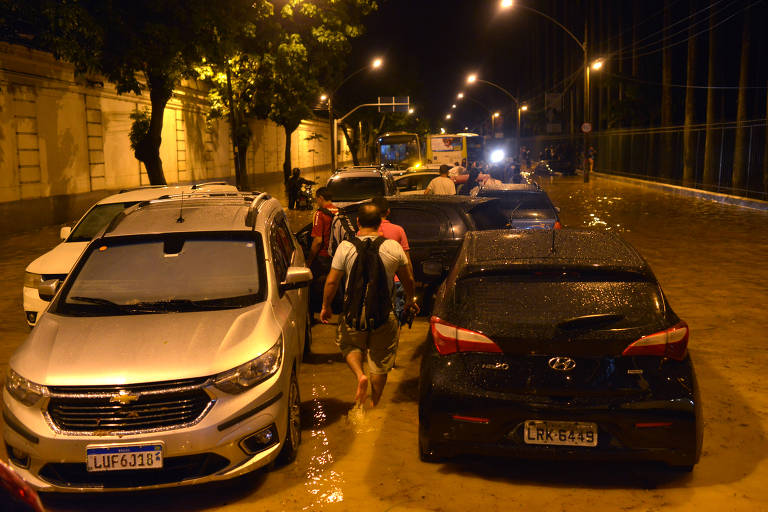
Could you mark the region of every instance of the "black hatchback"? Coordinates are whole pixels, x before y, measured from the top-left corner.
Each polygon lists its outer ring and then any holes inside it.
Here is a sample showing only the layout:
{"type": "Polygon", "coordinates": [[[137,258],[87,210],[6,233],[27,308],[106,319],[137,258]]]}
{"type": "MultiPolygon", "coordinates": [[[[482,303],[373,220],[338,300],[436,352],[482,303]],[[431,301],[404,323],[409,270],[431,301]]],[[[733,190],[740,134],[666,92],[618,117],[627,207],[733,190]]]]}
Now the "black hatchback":
{"type": "Polygon", "coordinates": [[[520,230],[469,232],[446,281],[438,291],[421,368],[419,411],[419,447],[422,460],[431,461],[462,453],[503,454],[526,458],[585,459],[632,459],[661,461],[690,470],[699,459],[702,440],[701,410],[696,379],[687,349],[689,328],[672,310],[646,261],[626,242],[611,233],[571,229],[542,231],[520,230]]]}

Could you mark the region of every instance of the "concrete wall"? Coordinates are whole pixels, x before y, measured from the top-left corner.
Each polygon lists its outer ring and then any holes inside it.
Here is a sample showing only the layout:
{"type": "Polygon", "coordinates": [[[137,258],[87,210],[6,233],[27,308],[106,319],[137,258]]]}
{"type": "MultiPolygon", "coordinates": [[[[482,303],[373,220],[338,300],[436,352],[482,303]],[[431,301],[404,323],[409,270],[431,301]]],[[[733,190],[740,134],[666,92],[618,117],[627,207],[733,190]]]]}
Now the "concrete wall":
{"type": "MultiPolygon", "coordinates": [[[[88,204],[116,190],[148,184],[146,172],[131,151],[128,136],[131,124],[130,113],[150,107],[148,93],[118,95],[114,86],[98,77],[76,76],[72,65],[54,59],[50,54],[0,42],[0,232],[33,229],[39,225],[70,221],[77,213],[72,205],[88,204]],[[30,212],[23,224],[8,218],[21,212],[30,212]]],[[[228,124],[225,120],[206,121],[207,104],[203,85],[194,81],[184,81],[174,94],[165,111],[160,153],[166,179],[170,183],[235,178],[228,124]]],[[[252,120],[253,138],[246,159],[252,183],[282,170],[285,137],[283,129],[270,121],[252,120]]],[[[330,162],[329,126],[323,121],[307,120],[292,135],[293,166],[327,168],[330,162]],[[323,135],[321,140],[305,140],[315,134],[323,135]]],[[[351,159],[343,137],[340,133],[342,151],[339,162],[351,159]]]]}

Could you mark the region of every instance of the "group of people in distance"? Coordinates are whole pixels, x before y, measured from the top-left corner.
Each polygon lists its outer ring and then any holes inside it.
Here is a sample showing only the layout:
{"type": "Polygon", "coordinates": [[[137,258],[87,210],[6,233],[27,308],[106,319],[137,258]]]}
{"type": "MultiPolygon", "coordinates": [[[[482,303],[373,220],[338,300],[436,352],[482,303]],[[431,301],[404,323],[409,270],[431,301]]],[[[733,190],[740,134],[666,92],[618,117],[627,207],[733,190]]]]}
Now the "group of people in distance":
{"type": "Polygon", "coordinates": [[[508,158],[504,161],[491,166],[482,161],[473,162],[470,168],[467,168],[465,160],[454,163],[453,167],[446,165],[441,165],[439,170],[440,175],[432,180],[425,189],[425,194],[444,195],[473,195],[473,191],[477,191],[480,186],[491,188],[506,183],[518,183],[522,181],[520,174],[520,167],[512,158],[508,158]]]}

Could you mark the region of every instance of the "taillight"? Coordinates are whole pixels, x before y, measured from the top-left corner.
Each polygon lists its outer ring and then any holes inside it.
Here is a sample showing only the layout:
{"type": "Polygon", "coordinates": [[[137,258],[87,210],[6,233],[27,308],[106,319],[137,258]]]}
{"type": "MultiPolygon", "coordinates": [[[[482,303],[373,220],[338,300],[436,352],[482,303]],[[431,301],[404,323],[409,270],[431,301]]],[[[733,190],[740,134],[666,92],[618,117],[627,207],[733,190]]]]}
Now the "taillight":
{"type": "Polygon", "coordinates": [[[681,322],[666,330],[642,337],[630,345],[623,351],[622,355],[627,356],[652,356],[667,357],[678,361],[684,359],[687,352],[687,347],[689,336],[689,330],[687,324],[681,320],[681,322]]]}
{"type": "Polygon", "coordinates": [[[430,327],[435,345],[439,353],[443,355],[459,352],[490,352],[501,353],[502,351],[500,347],[494,343],[491,339],[480,333],[459,327],[448,323],[433,315],[430,320],[430,327]]]}
{"type": "Polygon", "coordinates": [[[561,229],[562,227],[561,223],[558,221],[556,221],[554,225],[554,229],[561,229]]]}

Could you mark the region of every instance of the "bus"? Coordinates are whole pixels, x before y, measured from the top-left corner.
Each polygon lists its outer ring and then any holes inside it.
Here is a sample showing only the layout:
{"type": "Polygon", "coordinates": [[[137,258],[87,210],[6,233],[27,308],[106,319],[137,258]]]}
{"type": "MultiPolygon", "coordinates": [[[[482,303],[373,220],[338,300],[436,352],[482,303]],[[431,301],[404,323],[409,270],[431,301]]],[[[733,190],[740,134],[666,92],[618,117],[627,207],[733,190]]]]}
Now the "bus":
{"type": "Polygon", "coordinates": [[[455,162],[462,162],[463,159],[469,162],[483,160],[483,138],[473,133],[458,133],[456,134],[434,134],[428,136],[427,145],[427,157],[430,163],[435,164],[445,164],[453,166],[455,162]]]}
{"type": "Polygon", "coordinates": [[[377,138],[378,155],[378,164],[383,165],[390,166],[396,169],[404,169],[422,163],[422,150],[418,135],[416,133],[404,132],[389,132],[382,135],[377,138]]]}

